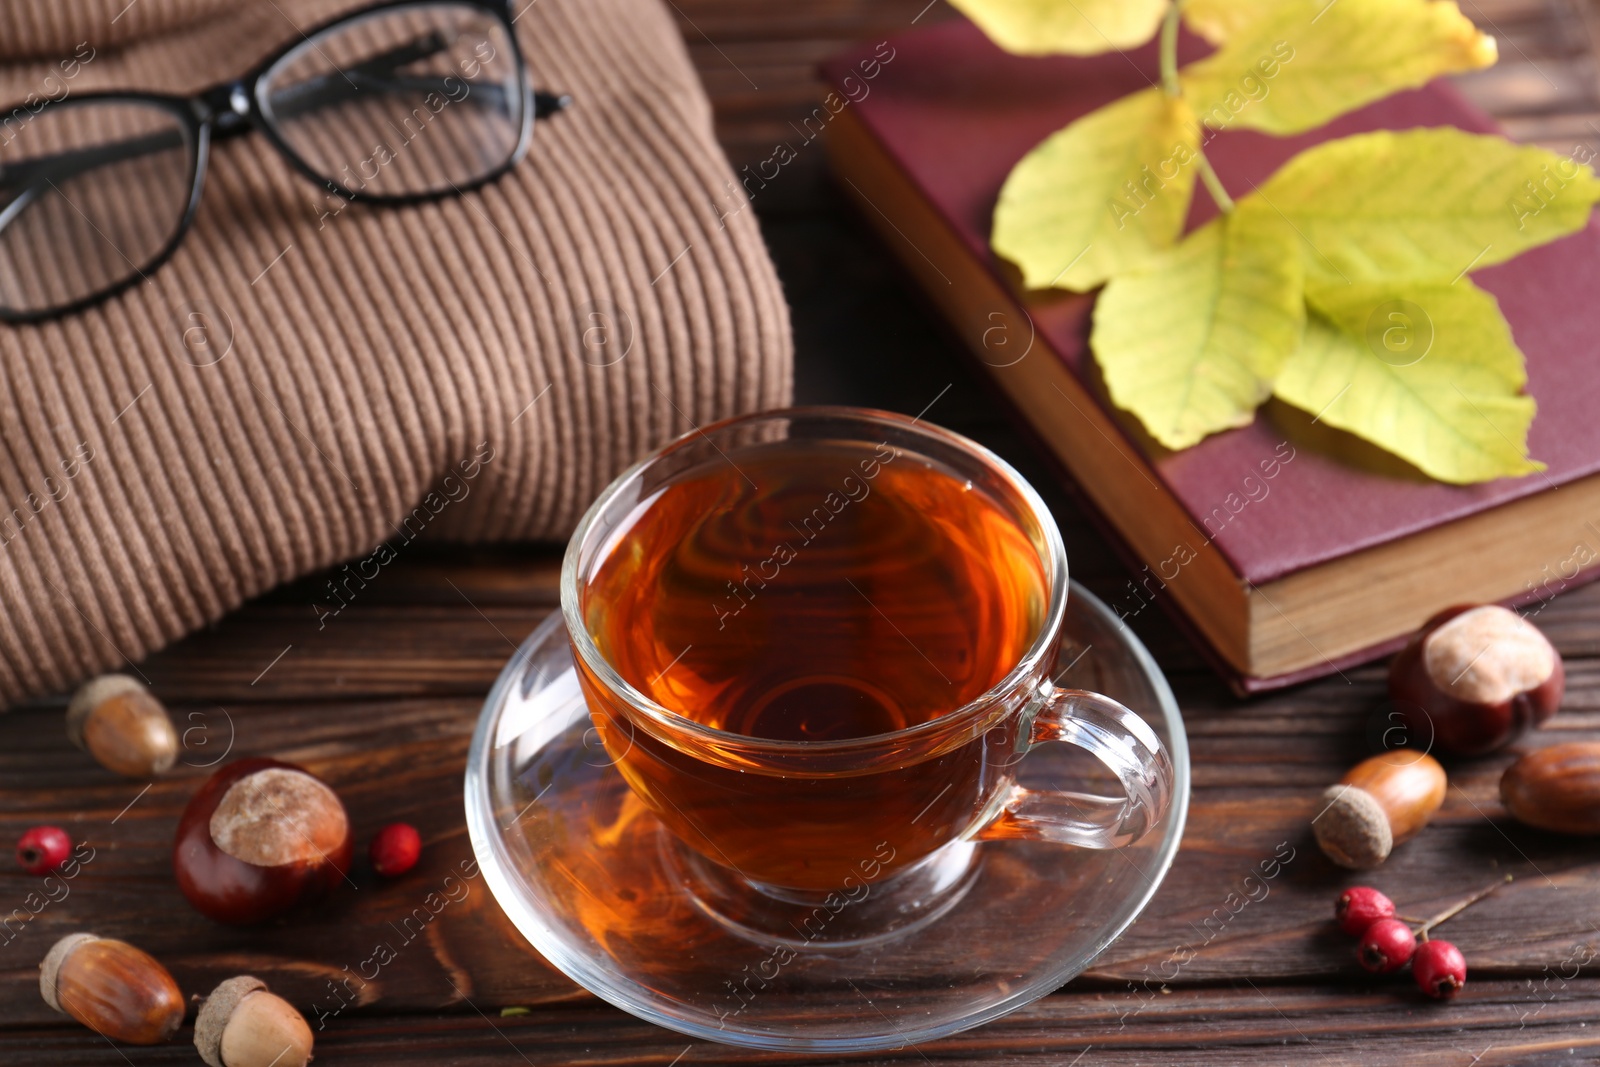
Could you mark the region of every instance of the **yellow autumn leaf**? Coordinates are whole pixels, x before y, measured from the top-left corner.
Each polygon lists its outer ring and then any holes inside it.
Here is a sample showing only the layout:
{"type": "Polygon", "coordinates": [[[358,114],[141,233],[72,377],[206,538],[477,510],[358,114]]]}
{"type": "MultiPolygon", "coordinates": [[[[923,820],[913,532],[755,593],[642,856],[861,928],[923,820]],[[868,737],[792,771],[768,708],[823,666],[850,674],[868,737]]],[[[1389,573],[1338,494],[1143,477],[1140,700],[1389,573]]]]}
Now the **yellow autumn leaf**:
{"type": "Polygon", "coordinates": [[[1195,149],[1198,129],[1181,100],[1153,88],[1134,93],[1075,121],[1038,145],[1013,169],[1001,190],[994,217],[992,242],[995,252],[1020,266],[1027,288],[1061,287],[1082,292],[1097,287],[1114,273],[1134,267],[1177,239],[1188,210],[1195,178],[1195,149]]]}
{"type": "Polygon", "coordinates": [[[1284,0],[1181,0],[1181,11],[1185,23],[1192,31],[1214,44],[1220,44],[1253,22],[1260,20],[1281,4],[1284,0]]]}
{"type": "Polygon", "coordinates": [[[1259,18],[1230,26],[1230,34],[1217,52],[1180,70],[1183,91],[1200,121],[1216,129],[1243,127],[1280,135],[1303,132],[1399,90],[1418,86],[1440,75],[1490,66],[1496,59],[1495,39],[1479,32],[1452,0],[1281,0],[1259,18]]]}
{"type": "Polygon", "coordinates": [[[1527,455],[1527,433],[1535,412],[1535,400],[1520,393],[1526,382],[1523,358],[1493,297],[1464,279],[1452,285],[1382,282],[1312,288],[1303,344],[1282,369],[1273,389],[1279,398],[1398,455],[1437,480],[1461,484],[1525,475],[1545,468],[1527,455]]]}
{"type": "Polygon", "coordinates": [[[1002,49],[1024,55],[1058,54],[1089,55],[1139,46],[1152,38],[1168,7],[1168,0],[950,0],[951,4],[978,25],[1002,49]]]}
{"type": "Polygon", "coordinates": [[[1318,145],[1294,157],[1261,186],[1260,195],[1285,215],[1303,237],[1308,274],[1330,284],[1407,278],[1448,281],[1583,228],[1600,196],[1600,183],[1588,165],[1535,147],[1521,146],[1496,136],[1471,134],[1452,127],[1362,134],[1318,145]]]}
{"type": "Polygon", "coordinates": [[[1096,302],[1091,343],[1113,402],[1136,415],[1153,437],[1168,448],[1184,448],[1217,431],[1249,424],[1255,409],[1270,393],[1272,380],[1299,343],[1304,317],[1303,278],[1293,234],[1275,213],[1243,201],[1232,214],[1212,221],[1141,269],[1112,278],[1096,302]]]}

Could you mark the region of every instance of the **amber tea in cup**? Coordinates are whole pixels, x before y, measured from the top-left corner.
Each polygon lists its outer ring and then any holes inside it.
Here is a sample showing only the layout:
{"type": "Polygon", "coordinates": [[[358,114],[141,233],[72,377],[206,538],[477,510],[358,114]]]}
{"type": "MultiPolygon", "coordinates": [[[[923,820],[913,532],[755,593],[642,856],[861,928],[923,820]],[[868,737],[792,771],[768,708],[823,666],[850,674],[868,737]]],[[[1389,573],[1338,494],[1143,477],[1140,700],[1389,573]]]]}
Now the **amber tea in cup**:
{"type": "MultiPolygon", "coordinates": [[[[585,518],[568,551],[561,590],[581,684],[609,756],[632,788],[688,851],[687,878],[738,884],[789,899],[861,899],[966,842],[1025,836],[1104,848],[1133,839],[1158,820],[1170,790],[1171,768],[1156,738],[1141,720],[1108,698],[1052,687],[1048,671],[1068,586],[1059,532],[1034,491],[998,458],[961,437],[900,416],[843,409],[803,409],[735,419],[688,435],[618,479],[585,518]],[[1015,783],[1016,767],[1029,747],[1046,740],[1069,740],[1095,756],[1118,795],[1030,791],[1015,783]]],[[[971,861],[969,847],[934,880],[943,887],[971,861]]]]}
{"type": "Polygon", "coordinates": [[[803,440],[748,450],[748,454],[672,483],[644,505],[586,585],[585,616],[596,645],[621,676],[647,697],[703,725],[736,734],[781,741],[836,741],[892,732],[932,720],[978,697],[1003,677],[1026,651],[1044,624],[1048,577],[1029,539],[985,493],[938,466],[910,461],[883,445],[803,440]]]}

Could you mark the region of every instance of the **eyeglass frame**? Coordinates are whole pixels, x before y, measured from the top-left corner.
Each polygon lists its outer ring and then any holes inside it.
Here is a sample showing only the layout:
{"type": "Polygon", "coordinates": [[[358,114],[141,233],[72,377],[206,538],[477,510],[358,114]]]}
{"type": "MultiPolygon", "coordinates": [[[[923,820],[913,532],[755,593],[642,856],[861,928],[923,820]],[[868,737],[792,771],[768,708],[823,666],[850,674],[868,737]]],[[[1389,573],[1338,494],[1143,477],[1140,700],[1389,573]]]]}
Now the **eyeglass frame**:
{"type": "Polygon", "coordinates": [[[384,0],[323,21],[268,55],[244,74],[189,95],[133,90],[100,91],[52,100],[33,112],[32,122],[53,107],[78,106],[100,102],[124,102],[161,108],[178,118],[192,144],[189,199],[170,240],[142,266],[135,266],[131,275],[72,302],[39,310],[19,311],[0,305],[0,322],[18,325],[42,322],[75,314],[111,299],[143,281],[169,261],[192,228],[203,194],[211,143],[255,132],[263,134],[293,170],[348,202],[399,206],[430,202],[476,190],[504,176],[523,160],[531,143],[534,119],[558,113],[572,105],[571,95],[535,91],[525,56],[517,40],[510,0],[384,0]],[[353,189],[316,171],[279,134],[263,111],[261,96],[265,76],[288,55],[334,27],[384,12],[412,7],[449,6],[473,7],[496,17],[506,32],[524,104],[517,144],[504,162],[479,177],[444,190],[398,194],[370,193],[353,189]]]}

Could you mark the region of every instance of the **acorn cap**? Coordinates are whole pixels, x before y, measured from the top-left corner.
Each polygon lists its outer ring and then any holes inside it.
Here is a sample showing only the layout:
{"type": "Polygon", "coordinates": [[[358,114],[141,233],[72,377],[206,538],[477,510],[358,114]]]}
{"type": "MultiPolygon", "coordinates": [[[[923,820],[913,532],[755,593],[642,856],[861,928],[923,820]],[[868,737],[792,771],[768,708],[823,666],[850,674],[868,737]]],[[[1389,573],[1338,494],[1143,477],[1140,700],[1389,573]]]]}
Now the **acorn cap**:
{"type": "Polygon", "coordinates": [[[250,993],[267,989],[266,983],[252,976],[244,975],[225,980],[203,1001],[196,1018],[194,1043],[202,1059],[211,1067],[225,1067],[221,1054],[221,1044],[225,1029],[236,1007],[250,993]]]}
{"type": "Polygon", "coordinates": [[[48,952],[40,964],[40,990],[42,998],[53,1010],[65,1014],[57,999],[58,972],[67,959],[81,944],[100,939],[92,933],[80,932],[66,935],[57,941],[48,952]]]}
{"type": "Polygon", "coordinates": [[[92,710],[106,701],[129,692],[148,693],[146,687],[135,678],[123,674],[108,674],[94,678],[79,688],[69,702],[66,714],[66,727],[68,736],[74,745],[81,749],[86,748],[84,737],[85,723],[92,710]]]}
{"type": "Polygon", "coordinates": [[[1393,834],[1389,816],[1372,794],[1357,786],[1337,784],[1324,791],[1322,798],[1326,806],[1313,822],[1314,835],[1323,852],[1338,865],[1353,869],[1369,869],[1379,866],[1386,860],[1393,848],[1393,834]]]}

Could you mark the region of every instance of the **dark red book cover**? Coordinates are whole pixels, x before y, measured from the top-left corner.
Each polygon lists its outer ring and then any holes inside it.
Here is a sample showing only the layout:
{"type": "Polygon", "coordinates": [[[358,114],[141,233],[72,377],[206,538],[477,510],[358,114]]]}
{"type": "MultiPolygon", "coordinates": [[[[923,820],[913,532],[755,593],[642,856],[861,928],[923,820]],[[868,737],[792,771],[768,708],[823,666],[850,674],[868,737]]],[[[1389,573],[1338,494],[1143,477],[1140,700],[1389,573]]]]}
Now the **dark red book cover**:
{"type": "MultiPolygon", "coordinates": [[[[1600,327],[1600,228],[1592,218],[1586,230],[1471,275],[1497,298],[1527,359],[1528,388],[1539,407],[1529,435],[1530,453],[1549,466],[1545,473],[1464,487],[1433,482],[1397,463],[1389,470],[1346,462],[1330,452],[1300,447],[1272,482],[1268,499],[1245,508],[1215,532],[1215,543],[1242,579],[1259,584],[1600,471],[1600,377],[1595,361],[1600,327]]],[[[834,85],[855,72],[851,109],[981,261],[999,277],[1008,272],[989,248],[991,217],[1000,188],[1013,166],[1043,138],[1091,110],[1158,81],[1156,47],[1090,57],[1020,57],[1004,53],[967,20],[958,19],[890,39],[892,58],[876,45],[834,58],[823,69],[834,85]],[[859,64],[874,54],[882,66],[871,82],[860,82],[859,64]]],[[[1240,196],[1308,145],[1373,129],[1452,125],[1476,132],[1496,132],[1495,125],[1447,83],[1437,82],[1418,90],[1400,93],[1302,136],[1278,138],[1247,131],[1224,131],[1205,149],[1225,187],[1240,196]]],[[[1197,521],[1226,499],[1286,438],[1268,407],[1247,427],[1215,435],[1175,454],[1148,445],[1123,413],[1127,447],[1143,450],[1167,488],[1197,521]]],[[[1041,335],[1080,379],[1092,371],[1087,343],[1092,299],[1030,301],[1029,310],[1041,335]]],[[[1217,210],[1197,182],[1189,229],[1212,218],[1217,210]]],[[[1184,42],[1184,60],[1200,55],[1207,46],[1192,38],[1184,42]]]]}

